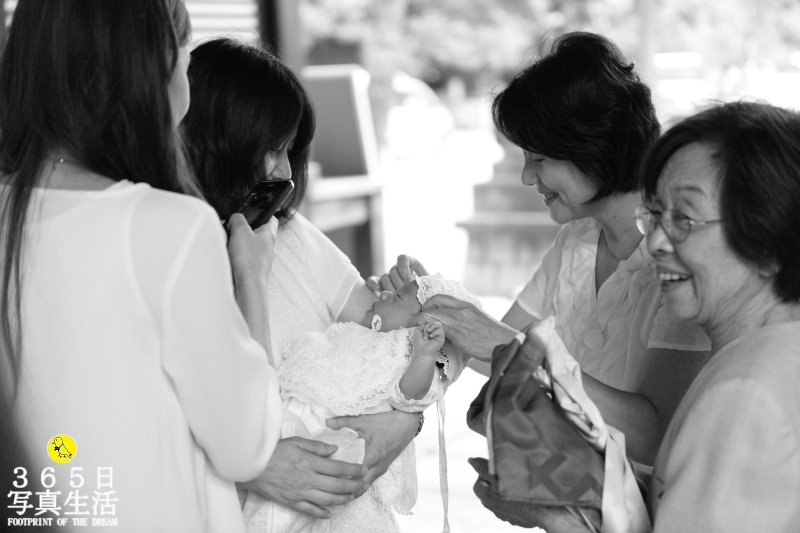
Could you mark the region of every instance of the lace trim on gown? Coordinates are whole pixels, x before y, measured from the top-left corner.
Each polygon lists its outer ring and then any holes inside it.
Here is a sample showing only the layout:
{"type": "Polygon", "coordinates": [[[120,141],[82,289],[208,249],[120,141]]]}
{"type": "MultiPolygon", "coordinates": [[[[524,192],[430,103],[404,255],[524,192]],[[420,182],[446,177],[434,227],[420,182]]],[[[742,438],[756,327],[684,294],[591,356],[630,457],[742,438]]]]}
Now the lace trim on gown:
{"type": "Polygon", "coordinates": [[[389,398],[408,365],[413,349],[413,328],[384,332],[373,331],[355,323],[338,323],[332,325],[325,333],[313,332],[301,336],[285,345],[283,355],[292,354],[280,366],[278,370],[282,394],[287,395],[301,394],[317,405],[325,406],[338,416],[357,415],[389,398]]]}

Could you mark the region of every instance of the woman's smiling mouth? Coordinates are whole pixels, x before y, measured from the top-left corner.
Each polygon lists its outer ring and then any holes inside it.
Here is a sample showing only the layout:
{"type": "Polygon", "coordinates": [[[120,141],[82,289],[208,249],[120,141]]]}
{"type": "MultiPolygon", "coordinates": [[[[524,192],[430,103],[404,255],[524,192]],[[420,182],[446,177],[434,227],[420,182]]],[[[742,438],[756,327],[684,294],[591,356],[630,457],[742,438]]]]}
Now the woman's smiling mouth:
{"type": "Polygon", "coordinates": [[[661,282],[661,286],[662,290],[669,290],[676,287],[680,282],[688,281],[691,277],[690,275],[676,272],[668,271],[658,271],[658,277],[661,282]]]}
{"type": "Polygon", "coordinates": [[[558,193],[554,193],[540,192],[540,194],[542,194],[544,198],[544,202],[546,206],[550,205],[558,196],[558,193]]]}

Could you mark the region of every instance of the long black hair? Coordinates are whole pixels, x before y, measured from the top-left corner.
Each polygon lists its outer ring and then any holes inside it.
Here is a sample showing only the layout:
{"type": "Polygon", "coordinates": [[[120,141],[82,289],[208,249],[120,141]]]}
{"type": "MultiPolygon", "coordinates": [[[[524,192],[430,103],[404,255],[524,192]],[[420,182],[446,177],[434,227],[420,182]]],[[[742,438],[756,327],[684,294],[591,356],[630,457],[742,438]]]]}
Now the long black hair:
{"type": "Polygon", "coordinates": [[[84,168],[117,181],[145,182],[160,189],[202,196],[188,166],[180,134],[173,127],[168,89],[178,58],[179,48],[189,42],[191,26],[182,0],[88,0],[72,1],[20,0],[14,13],[0,61],[0,171],[7,186],[0,199],[0,241],[4,253],[0,295],[0,344],[11,364],[15,385],[18,381],[22,348],[21,329],[22,258],[27,215],[34,187],[53,162],[46,159],[61,149],[84,168]]]}
{"type": "Polygon", "coordinates": [[[276,215],[282,222],[290,218],[302,201],[306,189],[309,149],[315,127],[315,118],[311,100],[295,75],[262,45],[245,43],[223,36],[206,42],[193,49],[189,72],[191,103],[183,125],[197,177],[209,202],[216,210],[221,219],[227,220],[254,184],[267,178],[264,162],[267,153],[284,145],[296,130],[293,146],[288,155],[295,187],[290,200],[276,215]]]}
{"type": "Polygon", "coordinates": [[[554,159],[570,161],[591,180],[598,185],[598,193],[589,201],[594,202],[617,192],[626,193],[636,191],[638,186],[638,167],[648,147],[659,136],[660,128],[649,90],[615,44],[601,35],[585,32],[571,32],[558,37],[540,58],[522,71],[496,96],[492,106],[492,115],[498,131],[511,142],[525,150],[554,159]]]}

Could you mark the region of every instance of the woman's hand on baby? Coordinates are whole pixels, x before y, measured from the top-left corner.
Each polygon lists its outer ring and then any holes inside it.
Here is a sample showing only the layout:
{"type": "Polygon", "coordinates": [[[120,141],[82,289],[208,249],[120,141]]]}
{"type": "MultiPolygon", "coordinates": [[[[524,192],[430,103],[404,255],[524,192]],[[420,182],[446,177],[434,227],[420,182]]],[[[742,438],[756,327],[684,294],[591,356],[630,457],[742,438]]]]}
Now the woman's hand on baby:
{"type": "Polygon", "coordinates": [[[380,276],[370,276],[366,281],[367,287],[377,295],[384,291],[396,291],[406,283],[414,278],[414,273],[420,276],[429,275],[424,266],[416,259],[407,255],[401,255],[397,257],[397,263],[391,268],[389,272],[380,276]]]}
{"type": "Polygon", "coordinates": [[[275,245],[277,240],[278,220],[274,217],[268,222],[255,230],[251,229],[244,216],[239,213],[234,213],[230,218],[227,224],[230,234],[228,248],[234,279],[237,284],[241,284],[250,279],[266,279],[271,269],[275,255],[275,245]]]}
{"type": "Polygon", "coordinates": [[[398,410],[393,410],[389,412],[369,415],[335,417],[326,420],[327,427],[334,429],[340,429],[347,427],[356,431],[360,437],[365,439],[366,451],[363,465],[368,469],[363,490],[355,496],[360,497],[375,480],[384,474],[392,463],[408,445],[416,434],[420,419],[419,415],[415,413],[408,413],[398,410]]]}
{"type": "Polygon", "coordinates": [[[340,505],[350,502],[366,489],[364,478],[368,470],[361,465],[342,462],[327,458],[337,450],[336,446],[298,437],[280,439],[265,471],[258,478],[238,485],[242,488],[254,491],[266,499],[319,518],[330,518],[330,512],[323,506],[340,505]]]}
{"type": "Polygon", "coordinates": [[[426,316],[419,320],[414,336],[414,340],[415,352],[422,355],[435,356],[442,347],[445,340],[445,333],[441,323],[433,320],[426,316]]]}
{"type": "Polygon", "coordinates": [[[494,347],[510,342],[518,332],[514,329],[494,319],[471,304],[446,295],[440,294],[429,298],[422,307],[423,317],[428,315],[435,319],[439,319],[444,325],[444,329],[447,339],[451,342],[465,354],[481,361],[490,361],[494,347]]]}

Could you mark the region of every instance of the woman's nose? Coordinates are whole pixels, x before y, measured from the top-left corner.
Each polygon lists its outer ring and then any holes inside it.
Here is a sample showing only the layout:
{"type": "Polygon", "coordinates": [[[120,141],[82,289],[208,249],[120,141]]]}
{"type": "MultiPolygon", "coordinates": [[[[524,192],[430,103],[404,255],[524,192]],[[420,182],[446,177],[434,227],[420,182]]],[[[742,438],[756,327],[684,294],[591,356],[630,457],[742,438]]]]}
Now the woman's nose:
{"type": "Polygon", "coordinates": [[[535,169],[535,163],[526,161],[523,168],[521,176],[521,180],[524,186],[531,186],[536,185],[538,181],[538,176],[535,169]]]}
{"type": "Polygon", "coordinates": [[[674,249],[672,241],[669,238],[660,223],[656,224],[654,230],[646,237],[648,251],[652,257],[656,257],[661,254],[669,254],[674,253],[674,249]]]}
{"type": "Polygon", "coordinates": [[[291,165],[288,156],[287,150],[283,150],[275,155],[270,155],[267,164],[268,164],[267,175],[269,179],[278,180],[289,180],[292,176],[291,165]]]}
{"type": "Polygon", "coordinates": [[[287,180],[291,179],[292,175],[291,166],[286,152],[282,152],[273,171],[272,175],[277,179],[282,179],[287,180]]]}

